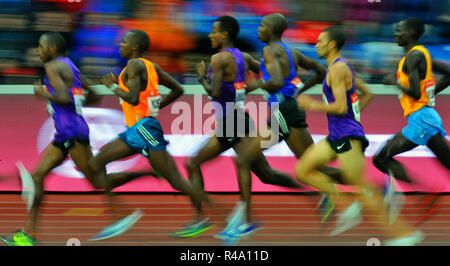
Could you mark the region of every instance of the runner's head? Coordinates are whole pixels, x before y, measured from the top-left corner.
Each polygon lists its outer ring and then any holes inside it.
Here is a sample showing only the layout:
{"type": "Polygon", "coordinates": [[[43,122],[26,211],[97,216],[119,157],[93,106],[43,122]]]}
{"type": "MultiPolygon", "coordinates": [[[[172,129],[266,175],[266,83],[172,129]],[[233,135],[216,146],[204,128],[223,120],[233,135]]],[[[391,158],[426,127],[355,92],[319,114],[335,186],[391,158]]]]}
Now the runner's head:
{"type": "Polygon", "coordinates": [[[149,49],[150,45],[150,39],[148,35],[144,31],[138,30],[132,30],[127,32],[123,38],[120,44],[120,54],[123,58],[128,59],[136,57],[140,57],[149,49]]]}
{"type": "Polygon", "coordinates": [[[222,16],[215,20],[213,24],[211,33],[208,35],[210,39],[212,48],[219,48],[224,42],[228,40],[233,43],[236,39],[240,29],[238,21],[234,17],[228,16],[222,16]]]}
{"type": "Polygon", "coordinates": [[[59,56],[64,56],[66,52],[66,42],[64,38],[60,33],[56,32],[47,32],[40,37],[39,42],[39,47],[38,51],[40,57],[43,62],[47,62],[52,59],[59,56]]]}
{"type": "Polygon", "coordinates": [[[342,27],[338,26],[331,26],[322,31],[319,35],[316,46],[317,52],[319,58],[326,58],[332,51],[339,52],[346,40],[346,35],[342,27]]]}
{"type": "Polygon", "coordinates": [[[403,20],[399,22],[396,26],[394,36],[399,46],[406,46],[410,43],[413,42],[417,42],[424,32],[424,25],[423,23],[420,19],[412,17],[403,20]]]}
{"type": "Polygon", "coordinates": [[[275,14],[271,14],[264,16],[262,20],[258,29],[258,37],[261,41],[266,43],[273,37],[281,39],[282,35],[284,32],[288,27],[288,23],[286,18],[284,15],[277,13],[273,13],[275,14]]]}

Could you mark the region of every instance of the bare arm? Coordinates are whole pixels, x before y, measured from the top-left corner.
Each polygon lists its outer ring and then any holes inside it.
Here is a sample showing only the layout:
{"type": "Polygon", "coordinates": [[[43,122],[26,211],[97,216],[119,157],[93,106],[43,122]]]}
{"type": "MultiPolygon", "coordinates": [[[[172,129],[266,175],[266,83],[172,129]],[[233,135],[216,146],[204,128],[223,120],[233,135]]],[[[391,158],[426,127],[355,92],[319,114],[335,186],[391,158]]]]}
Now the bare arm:
{"type": "Polygon", "coordinates": [[[183,88],[180,83],[171,76],[166,72],[159,67],[158,65],[153,63],[155,67],[158,74],[160,84],[165,86],[171,90],[171,92],[161,101],[160,105],[160,109],[161,109],[166,106],[173,102],[183,94],[183,88]]]}
{"type": "Polygon", "coordinates": [[[47,93],[40,83],[39,84],[35,84],[35,88],[34,88],[36,96],[43,98],[57,104],[61,104],[62,105],[71,103],[71,97],[67,90],[67,86],[62,78],[60,73],[60,69],[58,66],[58,62],[50,62],[45,64],[45,71],[47,75],[50,84],[55,91],[55,94],[47,93]]]}
{"type": "Polygon", "coordinates": [[[314,100],[313,98],[306,95],[300,95],[298,99],[299,104],[306,110],[310,110],[339,115],[343,115],[347,112],[348,106],[347,108],[346,90],[345,81],[346,75],[350,75],[349,70],[345,63],[339,62],[332,66],[332,68],[329,73],[330,80],[330,84],[332,88],[335,100],[336,101],[328,105],[320,101],[314,100]]]}
{"type": "Polygon", "coordinates": [[[248,64],[249,68],[249,70],[255,73],[259,73],[260,66],[260,62],[259,61],[254,59],[252,56],[247,53],[242,53],[245,60],[248,64]]]}
{"type": "Polygon", "coordinates": [[[295,51],[296,56],[298,59],[298,64],[301,68],[309,70],[313,70],[317,74],[311,78],[306,82],[304,84],[303,88],[296,93],[300,94],[307,90],[316,84],[322,82],[326,74],[326,68],[318,62],[304,55],[300,52],[296,50],[295,51]]]}
{"type": "MultiPolygon", "coordinates": [[[[249,67],[249,70],[252,72],[248,81],[247,79],[247,84],[253,82],[254,84],[255,75],[259,75],[260,71],[260,63],[259,61],[254,59],[253,57],[246,53],[243,53],[244,58],[246,61],[249,67]]],[[[257,87],[259,86],[247,86],[246,89],[246,93],[249,93],[259,88],[257,87]]]]}
{"type": "Polygon", "coordinates": [[[332,67],[334,68],[330,77],[331,79],[331,85],[335,101],[329,105],[328,104],[327,113],[331,113],[339,115],[344,115],[348,110],[346,94],[345,78],[349,71],[348,66],[344,63],[339,63],[339,62],[332,67]]]}
{"type": "Polygon", "coordinates": [[[360,111],[364,110],[371,101],[373,100],[374,96],[370,91],[367,86],[364,82],[363,80],[356,76],[355,77],[355,88],[361,92],[361,95],[359,99],[359,107],[360,111]]]}
{"type": "Polygon", "coordinates": [[[265,66],[267,71],[271,78],[266,82],[261,79],[253,79],[247,83],[247,87],[250,91],[259,88],[261,88],[271,93],[275,93],[279,89],[283,87],[284,83],[281,67],[278,59],[272,47],[266,46],[263,50],[264,60],[265,66]]]}
{"type": "MultiPolygon", "coordinates": [[[[141,75],[146,69],[144,64],[141,60],[135,59],[137,60],[132,60],[128,62],[127,67],[127,86],[130,92],[126,92],[120,89],[113,90],[114,93],[125,101],[133,105],[139,105],[139,95],[141,91],[141,75]]],[[[112,83],[117,81],[112,73],[104,76],[103,79],[103,84],[108,87],[111,87],[112,83]]]]}
{"type": "Polygon", "coordinates": [[[425,59],[422,53],[418,51],[413,51],[406,56],[405,63],[407,68],[407,72],[409,79],[410,84],[409,88],[406,88],[397,83],[397,87],[401,89],[403,92],[417,100],[420,98],[420,80],[419,65],[421,61],[425,59]]]}
{"type": "Polygon", "coordinates": [[[220,89],[222,84],[223,78],[224,60],[223,56],[225,55],[223,53],[219,53],[212,56],[210,65],[211,67],[211,83],[209,84],[206,79],[205,75],[206,75],[206,68],[204,69],[205,74],[202,75],[199,73],[203,72],[202,68],[204,68],[204,63],[198,64],[197,67],[197,74],[201,83],[210,97],[217,100],[220,96],[220,89]]]}
{"type": "Polygon", "coordinates": [[[95,93],[95,91],[90,87],[93,85],[95,85],[95,81],[83,75],[80,75],[80,77],[83,89],[87,91],[88,93],[86,97],[85,103],[86,105],[91,104],[93,104],[99,102],[101,98],[101,96],[95,93]]]}
{"type": "Polygon", "coordinates": [[[443,74],[444,76],[439,80],[435,86],[435,94],[438,94],[449,86],[450,86],[450,72],[449,68],[445,64],[435,61],[433,61],[433,71],[443,74]]]}

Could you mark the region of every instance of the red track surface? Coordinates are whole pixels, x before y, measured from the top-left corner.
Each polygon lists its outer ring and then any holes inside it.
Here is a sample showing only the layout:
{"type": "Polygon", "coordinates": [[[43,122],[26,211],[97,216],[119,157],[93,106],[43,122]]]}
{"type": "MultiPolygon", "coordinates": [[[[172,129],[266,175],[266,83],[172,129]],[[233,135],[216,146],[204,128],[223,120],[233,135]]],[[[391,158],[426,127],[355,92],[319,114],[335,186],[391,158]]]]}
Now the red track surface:
{"type": "MultiPolygon", "coordinates": [[[[86,240],[108,224],[112,216],[106,211],[107,206],[102,195],[76,194],[52,194],[46,196],[40,218],[38,233],[41,245],[64,246],[69,238],[78,238],[83,246],[91,245],[122,246],[132,245],[155,246],[222,246],[221,241],[213,237],[224,225],[224,219],[234,206],[239,197],[235,194],[214,194],[210,197],[218,206],[217,211],[211,215],[216,227],[196,238],[181,239],[170,237],[169,234],[192,219],[194,213],[186,196],[172,194],[122,195],[118,197],[123,203],[132,208],[141,208],[145,216],[131,229],[123,235],[106,241],[93,242],[86,240]]],[[[249,239],[242,240],[238,245],[245,246],[321,246],[325,245],[338,246],[359,246],[366,245],[366,241],[371,238],[378,238],[383,242],[386,238],[382,235],[383,231],[371,221],[370,215],[365,214],[363,224],[336,237],[327,236],[335,224],[334,218],[325,230],[321,230],[318,216],[315,210],[319,197],[315,195],[275,194],[255,194],[253,198],[253,212],[255,219],[263,220],[263,228],[249,239]]],[[[420,245],[429,245],[450,246],[450,195],[442,195],[438,201],[439,211],[419,227],[426,235],[426,239],[420,245]]],[[[0,194],[0,234],[5,235],[23,226],[27,217],[24,204],[19,194],[0,194]]],[[[419,214],[423,209],[424,200],[422,195],[407,195],[402,217],[408,220],[411,224],[418,220],[419,214]]]]}

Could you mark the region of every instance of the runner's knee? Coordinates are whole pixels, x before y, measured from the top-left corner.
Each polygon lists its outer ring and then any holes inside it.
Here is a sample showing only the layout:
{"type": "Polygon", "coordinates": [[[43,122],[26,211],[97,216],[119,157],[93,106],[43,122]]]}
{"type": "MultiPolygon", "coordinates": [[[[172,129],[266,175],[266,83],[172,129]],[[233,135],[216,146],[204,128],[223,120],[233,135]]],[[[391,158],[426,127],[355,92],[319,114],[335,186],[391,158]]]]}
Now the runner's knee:
{"type": "Polygon", "coordinates": [[[295,174],[298,180],[299,179],[301,181],[306,181],[306,176],[308,175],[309,171],[305,165],[299,161],[298,160],[295,166],[295,174]]]}
{"type": "Polygon", "coordinates": [[[387,171],[386,170],[386,164],[388,160],[388,158],[387,158],[381,154],[376,154],[372,159],[373,164],[375,167],[383,172],[387,171]]]}
{"type": "Polygon", "coordinates": [[[245,168],[250,168],[250,163],[248,159],[243,156],[239,155],[234,158],[235,163],[238,168],[242,168],[247,167],[245,168]]]}

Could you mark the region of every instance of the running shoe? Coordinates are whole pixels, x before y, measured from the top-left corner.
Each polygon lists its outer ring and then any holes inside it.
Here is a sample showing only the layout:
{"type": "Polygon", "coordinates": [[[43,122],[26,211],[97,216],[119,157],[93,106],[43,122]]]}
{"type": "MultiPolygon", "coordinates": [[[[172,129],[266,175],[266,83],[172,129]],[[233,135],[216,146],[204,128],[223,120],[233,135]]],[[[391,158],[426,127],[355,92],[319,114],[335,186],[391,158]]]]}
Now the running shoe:
{"type": "Polygon", "coordinates": [[[35,195],[35,186],[34,181],[31,175],[24,166],[20,160],[16,164],[19,170],[22,186],[22,197],[26,203],[27,205],[27,209],[28,213],[30,211],[33,204],[34,199],[35,195]]]}
{"type": "Polygon", "coordinates": [[[391,172],[389,170],[389,175],[386,176],[386,183],[384,191],[385,196],[384,197],[384,202],[388,210],[389,218],[389,224],[393,224],[396,220],[398,216],[400,213],[405,201],[405,198],[402,192],[395,192],[396,187],[396,183],[391,172]]]}
{"type": "Polygon", "coordinates": [[[425,239],[425,234],[419,230],[409,236],[385,241],[385,245],[388,246],[413,246],[419,243],[425,239]]]}
{"type": "Polygon", "coordinates": [[[320,215],[322,224],[326,224],[333,215],[335,211],[335,204],[331,197],[324,193],[322,193],[322,197],[320,201],[319,202],[317,209],[320,215]]]}
{"type": "Polygon", "coordinates": [[[361,216],[362,205],[357,201],[356,201],[342,213],[338,214],[338,218],[337,220],[335,229],[330,233],[330,236],[336,236],[355,227],[361,223],[362,221],[362,214],[361,216]]]}
{"type": "Polygon", "coordinates": [[[94,241],[108,239],[122,234],[131,228],[143,215],[142,211],[140,209],[136,209],[134,212],[121,220],[113,224],[106,227],[96,235],[92,237],[88,239],[94,241]]]}
{"type": "Polygon", "coordinates": [[[244,238],[244,239],[248,238],[252,235],[262,227],[262,222],[260,221],[255,221],[257,222],[249,223],[245,223],[238,226],[234,228],[230,228],[229,230],[226,230],[216,235],[215,237],[223,240],[225,246],[233,246],[237,244],[240,240],[240,239],[244,238]]]}
{"type": "Polygon", "coordinates": [[[221,233],[215,235],[215,237],[221,239],[225,238],[229,235],[228,233],[235,229],[242,224],[246,223],[245,222],[244,218],[245,214],[246,204],[242,201],[238,201],[236,205],[232,212],[228,215],[226,219],[227,225],[223,230],[221,233]]]}
{"type": "Polygon", "coordinates": [[[0,237],[1,242],[2,241],[9,246],[35,246],[36,244],[36,239],[31,236],[27,234],[22,230],[17,230],[10,236],[4,237],[0,237]]]}
{"type": "Polygon", "coordinates": [[[202,220],[191,224],[186,225],[176,232],[172,233],[170,236],[183,238],[196,237],[202,234],[210,229],[214,226],[209,218],[206,218],[202,220]]]}

